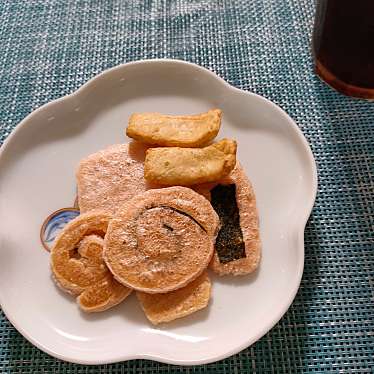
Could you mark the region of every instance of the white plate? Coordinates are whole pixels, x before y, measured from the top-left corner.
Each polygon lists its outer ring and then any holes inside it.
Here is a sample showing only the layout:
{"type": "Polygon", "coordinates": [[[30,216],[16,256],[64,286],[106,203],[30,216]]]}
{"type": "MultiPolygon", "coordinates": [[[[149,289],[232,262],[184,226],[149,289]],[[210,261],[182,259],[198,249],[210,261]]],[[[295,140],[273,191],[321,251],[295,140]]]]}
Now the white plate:
{"type": "Polygon", "coordinates": [[[315,199],[317,183],[316,166],[310,149],[300,130],[288,115],[278,107],[260,96],[234,88],[211,72],[194,64],[171,60],[148,60],[118,66],[95,77],[73,94],[50,103],[36,110],[19,124],[3,145],[0,155],[0,303],[7,317],[21,334],[40,349],[58,358],[77,363],[96,364],[143,358],[176,364],[202,364],[225,358],[249,346],[270,330],[288,309],[298,289],[303,271],[304,252],[303,235],[305,225],[315,199]],[[258,202],[263,248],[263,255],[260,269],[254,275],[235,279],[213,277],[213,299],[208,309],[156,329],[148,323],[133,295],[119,306],[102,314],[86,315],[79,311],[73,299],[57,290],[50,276],[48,252],[43,249],[39,239],[40,226],[49,213],[63,207],[71,206],[75,197],[74,169],[81,158],[108,145],[125,141],[124,132],[129,115],[133,112],[156,111],[174,114],[198,113],[213,107],[222,108],[224,115],[220,137],[231,137],[238,140],[238,156],[254,186],[258,202]]]}

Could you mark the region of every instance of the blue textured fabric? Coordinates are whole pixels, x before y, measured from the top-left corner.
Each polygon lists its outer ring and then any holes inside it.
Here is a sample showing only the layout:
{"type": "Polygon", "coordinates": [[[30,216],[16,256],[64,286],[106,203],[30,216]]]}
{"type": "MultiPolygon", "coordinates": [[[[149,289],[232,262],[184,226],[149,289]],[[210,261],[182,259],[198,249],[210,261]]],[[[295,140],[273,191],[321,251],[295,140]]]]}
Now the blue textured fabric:
{"type": "Polygon", "coordinates": [[[372,284],[374,272],[373,249],[373,150],[374,104],[345,97],[335,92],[319,81],[313,72],[310,43],[314,12],[314,2],[310,0],[248,0],[226,1],[158,0],[139,1],[1,0],[0,5],[0,142],[4,140],[20,120],[34,109],[51,100],[72,92],[90,78],[105,69],[127,61],[159,57],[177,58],[195,62],[212,70],[237,87],[263,95],[281,106],[295,119],[310,143],[318,165],[319,189],[316,204],[306,229],[305,242],[305,270],[300,290],[293,305],[279,323],[257,343],[231,358],[212,364],[194,367],[179,367],[148,361],[136,361],[93,367],[70,364],[54,359],[31,345],[11,326],[4,315],[0,313],[0,371],[6,373],[296,373],[306,372],[347,373],[373,373],[374,328],[372,284]]]}

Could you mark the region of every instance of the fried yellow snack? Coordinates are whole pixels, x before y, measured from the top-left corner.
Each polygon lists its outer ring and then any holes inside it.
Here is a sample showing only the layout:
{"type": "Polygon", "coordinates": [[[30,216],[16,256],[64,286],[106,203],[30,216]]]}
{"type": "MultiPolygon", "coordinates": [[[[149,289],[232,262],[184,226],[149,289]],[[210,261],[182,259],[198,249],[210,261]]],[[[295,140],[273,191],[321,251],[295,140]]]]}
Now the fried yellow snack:
{"type": "Polygon", "coordinates": [[[202,114],[179,116],[165,115],[158,113],[135,113],[130,117],[128,126],[126,130],[126,135],[136,140],[152,145],[167,146],[190,147],[200,147],[206,144],[215,138],[220,128],[222,111],[218,109],[214,109],[202,114]]]}
{"type": "Polygon", "coordinates": [[[144,176],[147,181],[163,185],[182,185],[187,186],[200,183],[211,182],[218,180],[228,175],[234,169],[236,162],[236,152],[237,146],[235,141],[227,139],[222,140],[204,148],[182,148],[178,147],[160,148],[152,148],[147,150],[146,155],[144,169],[144,176]]]}
{"type": "Polygon", "coordinates": [[[156,325],[160,323],[169,322],[182,317],[189,315],[206,307],[209,301],[211,293],[211,283],[206,272],[203,273],[203,274],[183,288],[164,294],[149,294],[141,292],[136,293],[137,297],[141,304],[142,308],[150,322],[156,325]]]}

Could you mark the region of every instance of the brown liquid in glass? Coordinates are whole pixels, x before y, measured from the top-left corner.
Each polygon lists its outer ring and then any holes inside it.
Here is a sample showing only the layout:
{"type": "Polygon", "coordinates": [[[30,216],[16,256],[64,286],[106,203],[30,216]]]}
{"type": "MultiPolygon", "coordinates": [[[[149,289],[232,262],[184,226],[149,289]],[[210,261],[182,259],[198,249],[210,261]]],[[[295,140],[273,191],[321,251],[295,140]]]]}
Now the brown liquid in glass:
{"type": "Polygon", "coordinates": [[[318,75],[332,87],[347,95],[370,99],[374,99],[374,0],[318,0],[313,39],[315,59],[315,68],[318,75]]]}

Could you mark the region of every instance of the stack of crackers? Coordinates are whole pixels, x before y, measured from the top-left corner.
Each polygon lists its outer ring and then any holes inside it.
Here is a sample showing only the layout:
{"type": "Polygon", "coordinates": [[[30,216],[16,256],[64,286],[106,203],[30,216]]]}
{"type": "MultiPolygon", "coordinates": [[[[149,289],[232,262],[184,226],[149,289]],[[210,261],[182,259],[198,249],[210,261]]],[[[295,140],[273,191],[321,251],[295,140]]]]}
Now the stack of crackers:
{"type": "Polygon", "coordinates": [[[213,142],[220,129],[222,113],[218,108],[198,115],[173,116],[156,113],[137,113],[130,117],[126,133],[133,141],[127,144],[117,144],[82,159],[77,170],[78,200],[80,215],[68,223],[57,237],[51,250],[51,268],[56,283],[64,290],[75,296],[82,311],[95,312],[106,310],[118,304],[134,291],[148,319],[154,324],[171,321],[193,313],[207,306],[211,297],[211,282],[208,275],[208,268],[221,275],[244,275],[252,272],[258,267],[260,260],[260,243],[255,196],[250,183],[236,157],[237,143],[229,139],[213,142]]]}

